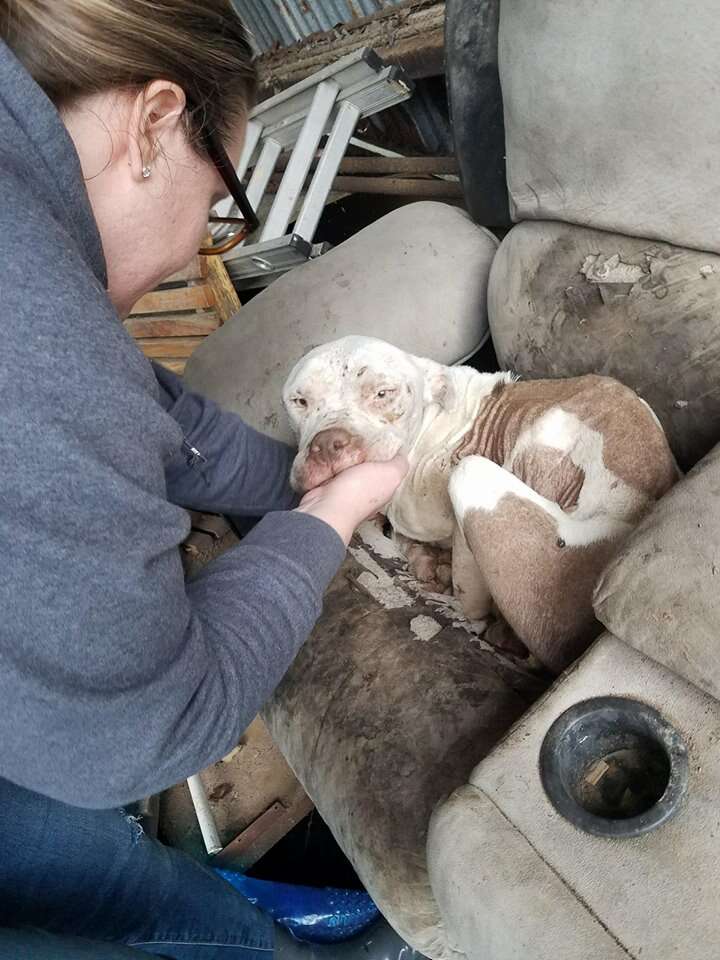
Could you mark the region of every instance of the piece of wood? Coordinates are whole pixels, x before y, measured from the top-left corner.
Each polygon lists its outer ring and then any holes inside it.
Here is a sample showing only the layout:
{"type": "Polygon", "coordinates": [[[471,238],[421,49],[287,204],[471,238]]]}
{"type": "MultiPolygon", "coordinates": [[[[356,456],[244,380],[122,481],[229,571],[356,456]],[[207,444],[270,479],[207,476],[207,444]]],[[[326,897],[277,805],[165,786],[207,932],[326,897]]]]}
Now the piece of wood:
{"type": "MultiPolygon", "coordinates": [[[[375,194],[393,196],[463,199],[462,185],[458,182],[441,179],[349,176],[339,176],[334,179],[331,188],[333,192],[353,194],[375,194]]],[[[273,176],[268,185],[268,194],[278,193],[281,179],[273,176]]]]}
{"type": "Polygon", "coordinates": [[[154,338],[137,338],[138,346],[147,357],[154,359],[170,358],[175,359],[188,358],[205,338],[201,336],[191,337],[154,338]]]}
{"type": "Polygon", "coordinates": [[[124,323],[125,327],[132,336],[136,338],[207,336],[221,325],[216,311],[206,313],[169,315],[131,316],[124,323]]]}
{"type": "Polygon", "coordinates": [[[207,285],[203,285],[165,290],[155,290],[145,295],[135,304],[130,312],[132,314],[147,314],[202,309],[215,306],[212,289],[207,285]]]}
{"type": "Polygon", "coordinates": [[[400,65],[412,79],[443,74],[445,3],[441,0],[403,0],[366,17],[339,24],[331,30],[315,33],[288,47],[273,48],[260,55],[256,61],[259,79],[259,101],[264,100],[309,76],[342,57],[362,47],[371,47],[386,63],[400,65]]]}
{"type": "Polygon", "coordinates": [[[240,309],[240,302],[220,257],[202,257],[198,255],[182,270],[177,272],[158,288],[142,297],[135,305],[124,325],[146,356],[161,363],[170,370],[182,375],[188,358],[205,338],[240,309]],[[181,282],[185,285],[168,287],[167,284],[181,282]]]}
{"type": "Polygon", "coordinates": [[[161,285],[183,281],[200,280],[204,279],[207,275],[207,267],[206,258],[200,256],[196,254],[186,267],[166,278],[161,285]]]}
{"type": "Polygon", "coordinates": [[[225,323],[236,313],[240,310],[241,305],[236,291],[228,275],[227,270],[220,256],[211,256],[203,258],[207,263],[207,282],[212,293],[219,318],[221,323],[225,323]]]}
{"type": "Polygon", "coordinates": [[[244,871],[250,868],[301,820],[314,809],[314,804],[298,784],[298,788],[292,801],[288,807],[277,800],[241,833],[227,844],[221,851],[212,858],[212,866],[230,867],[244,871]]]}
{"type": "MultiPolygon", "coordinates": [[[[366,156],[343,157],[338,170],[338,175],[360,175],[373,176],[390,174],[395,176],[416,177],[420,176],[458,174],[458,162],[454,156],[424,156],[402,157],[366,156]]],[[[290,155],[282,155],[275,166],[274,174],[286,171],[290,155]]],[[[319,161],[317,154],[311,165],[311,171],[315,170],[319,161]]]]}
{"type": "Polygon", "coordinates": [[[184,372],[187,363],[186,359],[159,359],[158,363],[175,373],[181,376],[184,372]]]}

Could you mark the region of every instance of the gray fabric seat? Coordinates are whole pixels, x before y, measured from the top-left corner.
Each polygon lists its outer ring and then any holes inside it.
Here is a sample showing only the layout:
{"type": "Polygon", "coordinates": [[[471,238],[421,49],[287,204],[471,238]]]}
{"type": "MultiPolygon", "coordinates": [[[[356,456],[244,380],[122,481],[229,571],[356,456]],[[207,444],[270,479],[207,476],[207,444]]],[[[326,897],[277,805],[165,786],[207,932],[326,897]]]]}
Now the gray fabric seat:
{"type": "Polygon", "coordinates": [[[720,445],[663,498],[623,546],[596,587],[595,612],[609,630],[470,774],[468,781],[435,809],[429,828],[428,860],[431,883],[448,938],[470,960],[513,960],[528,951],[537,960],[608,960],[642,955],[702,960],[708,943],[720,942],[720,923],[710,877],[720,877],[714,796],[720,788],[720,542],[720,445]],[[688,749],[689,785],[679,813],[670,823],[638,839],[608,841],[578,831],[553,809],[539,779],[538,757],[544,736],[564,710],[597,696],[630,698],[653,707],[676,727],[688,749]]]}
{"type": "Polygon", "coordinates": [[[606,570],[596,589],[595,607],[598,617],[615,636],[687,679],[715,698],[720,699],[720,446],[716,446],[690,473],[685,479],[666,495],[630,538],[606,570]]]}
{"type": "Polygon", "coordinates": [[[720,131],[708,100],[720,33],[715,0],[644,0],[595,2],[591,0],[515,0],[500,5],[499,62],[505,117],[508,189],[514,221],[551,220],[672,243],[680,246],[720,253],[719,201],[714,186],[720,177],[720,131]]]}
{"type": "Polygon", "coordinates": [[[505,117],[508,187],[516,225],[504,239],[491,271],[488,315],[500,363],[528,377],[560,377],[595,371],[618,376],[654,405],[683,468],[708,455],[653,511],[621,549],[596,588],[596,612],[609,630],[477,766],[467,782],[436,808],[429,831],[428,856],[431,883],[450,942],[470,960],[554,960],[640,956],[699,958],[720,938],[715,902],[700,889],[717,870],[717,846],[707,804],[720,785],[720,755],[716,737],[720,684],[716,652],[720,625],[717,504],[720,470],[720,442],[718,281],[719,224],[716,196],[717,128],[701,106],[720,34],[714,3],[696,0],[680,7],[669,0],[607,3],[517,0],[501,4],[499,58],[505,117]],[[540,782],[538,752],[551,723],[568,707],[602,694],[629,697],[652,705],[676,726],[688,747],[689,786],[682,810],[670,824],[636,842],[598,840],[573,827],[552,808],[540,782]]]}
{"type": "Polygon", "coordinates": [[[720,209],[716,188],[720,162],[718,130],[713,111],[706,108],[707,76],[713,72],[720,28],[713,0],[694,0],[680,6],[672,0],[609,0],[605,3],[517,0],[500,5],[499,60],[505,117],[508,187],[515,226],[504,240],[492,273],[489,295],[490,324],[500,364],[527,377],[562,377],[592,370],[617,376],[652,404],[665,427],[679,462],[687,469],[718,442],[720,350],[717,301],[720,290],[720,209]]]}
{"type": "Polygon", "coordinates": [[[720,439],[720,391],[715,387],[720,379],[720,256],[671,245],[557,222],[526,221],[513,228],[501,245],[492,267],[489,300],[495,349],[505,366],[529,377],[558,378],[594,372],[612,376],[629,385],[650,404],[663,425],[678,463],[687,470],[720,439]]]}
{"type": "Polygon", "coordinates": [[[351,554],[326,597],[323,616],[263,713],[269,730],[381,911],[403,938],[432,960],[462,960],[462,953],[454,951],[452,930],[447,932],[430,885],[425,849],[429,818],[436,804],[461,782],[545,688],[547,682],[524,663],[492,647],[468,629],[459,628],[452,606],[420,595],[418,585],[402,574],[404,565],[388,540],[367,524],[364,538],[355,540],[351,554]]]}

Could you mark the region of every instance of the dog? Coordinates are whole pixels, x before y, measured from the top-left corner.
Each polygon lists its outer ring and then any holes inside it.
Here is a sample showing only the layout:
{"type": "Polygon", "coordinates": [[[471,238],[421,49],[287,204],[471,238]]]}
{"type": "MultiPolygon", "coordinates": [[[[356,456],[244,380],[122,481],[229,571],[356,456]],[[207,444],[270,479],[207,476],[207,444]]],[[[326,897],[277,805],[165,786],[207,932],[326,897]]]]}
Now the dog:
{"type": "Polygon", "coordinates": [[[302,494],[342,471],[364,461],[386,461],[402,451],[409,459],[409,472],[384,511],[395,532],[407,541],[452,551],[452,585],[467,618],[482,619],[497,611],[531,653],[549,670],[558,673],[581,654],[602,629],[593,615],[592,596],[599,574],[633,527],[680,476],[661,424],[643,399],[614,379],[592,374],[564,380],[523,381],[506,372],[481,373],[468,366],[449,367],[409,354],[374,337],[350,336],[315,348],[297,363],[286,381],[282,398],[299,443],[290,482],[302,494]]]}

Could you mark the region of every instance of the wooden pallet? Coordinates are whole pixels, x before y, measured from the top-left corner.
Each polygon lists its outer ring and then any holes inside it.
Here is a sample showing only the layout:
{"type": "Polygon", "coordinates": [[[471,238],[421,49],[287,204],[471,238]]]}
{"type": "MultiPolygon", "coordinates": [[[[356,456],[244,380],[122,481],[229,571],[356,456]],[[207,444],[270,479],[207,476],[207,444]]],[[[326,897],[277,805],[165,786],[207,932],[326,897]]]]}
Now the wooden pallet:
{"type": "MultiPolygon", "coordinates": [[[[212,860],[213,865],[247,871],[313,809],[313,804],[271,738],[263,720],[258,715],[243,733],[237,746],[224,758],[202,771],[201,776],[223,848],[212,860]]],[[[194,577],[205,565],[239,543],[228,521],[219,515],[191,512],[191,533],[180,548],[186,577],[194,577]]],[[[164,791],[159,808],[160,831],[166,842],[204,861],[205,848],[187,785],[182,783],[164,791]]]]}
{"type": "Polygon", "coordinates": [[[182,375],[189,357],[201,342],[240,309],[240,302],[220,256],[204,257],[196,255],[187,267],[170,277],[155,290],[142,297],[134,306],[125,322],[125,327],[135,339],[145,355],[182,375]]]}

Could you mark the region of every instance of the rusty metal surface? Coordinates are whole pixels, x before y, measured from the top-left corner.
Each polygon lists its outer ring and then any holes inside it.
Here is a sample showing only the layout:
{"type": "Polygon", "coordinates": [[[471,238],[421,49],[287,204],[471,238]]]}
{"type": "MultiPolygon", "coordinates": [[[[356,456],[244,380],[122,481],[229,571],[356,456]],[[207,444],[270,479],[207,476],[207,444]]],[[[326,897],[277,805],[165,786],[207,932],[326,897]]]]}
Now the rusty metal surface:
{"type": "Polygon", "coordinates": [[[286,802],[275,801],[244,830],[229,842],[212,860],[213,866],[247,871],[298,823],[314,809],[313,803],[298,783],[296,793],[286,802]]]}
{"type": "Polygon", "coordinates": [[[263,51],[292,44],[314,33],[331,30],[338,25],[361,19],[398,4],[403,0],[233,0],[233,5],[253,36],[257,50],[263,51]]]}

